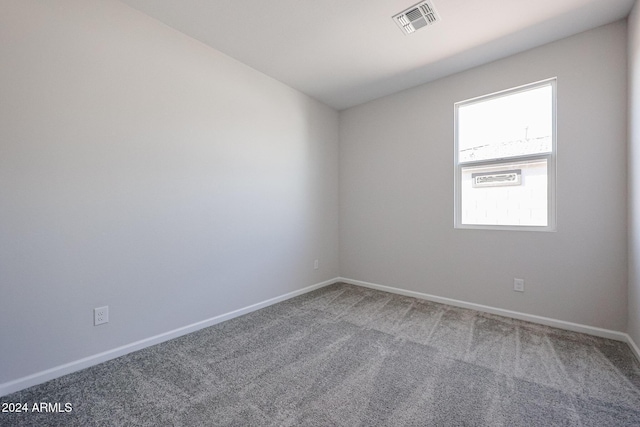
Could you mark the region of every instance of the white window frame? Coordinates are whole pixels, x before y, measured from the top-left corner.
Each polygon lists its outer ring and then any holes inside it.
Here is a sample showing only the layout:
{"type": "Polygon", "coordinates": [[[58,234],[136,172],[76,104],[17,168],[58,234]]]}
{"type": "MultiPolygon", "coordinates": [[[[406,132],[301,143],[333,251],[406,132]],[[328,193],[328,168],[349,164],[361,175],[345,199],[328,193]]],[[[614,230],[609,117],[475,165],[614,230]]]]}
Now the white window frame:
{"type": "Polygon", "coordinates": [[[538,231],[555,232],[557,227],[556,214],[556,174],[557,152],[556,110],[557,100],[557,78],[555,77],[489,94],[454,103],[454,164],[455,168],[454,187],[454,228],[461,229],[505,230],[520,231],[538,231]],[[542,87],[551,85],[552,91],[552,149],[550,153],[526,155],[475,161],[468,161],[461,164],[459,160],[458,138],[459,134],[459,121],[458,112],[460,107],[542,87]],[[462,224],[462,167],[501,165],[521,161],[541,160],[546,158],[547,164],[547,226],[498,225],[462,224]]]}

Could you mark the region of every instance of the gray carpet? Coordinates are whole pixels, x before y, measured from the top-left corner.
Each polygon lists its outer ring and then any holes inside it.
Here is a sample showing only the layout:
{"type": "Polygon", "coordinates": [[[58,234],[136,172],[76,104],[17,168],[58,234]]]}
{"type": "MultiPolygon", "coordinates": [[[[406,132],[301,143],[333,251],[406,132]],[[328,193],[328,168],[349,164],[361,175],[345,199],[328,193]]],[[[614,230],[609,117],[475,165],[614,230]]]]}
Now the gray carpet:
{"type": "Polygon", "coordinates": [[[0,402],[56,402],[73,404],[71,413],[0,413],[1,426],[232,426],[615,426],[640,426],[640,365],[625,343],[564,331],[520,321],[343,284],[336,284],[200,331],[2,398],[0,402]]]}

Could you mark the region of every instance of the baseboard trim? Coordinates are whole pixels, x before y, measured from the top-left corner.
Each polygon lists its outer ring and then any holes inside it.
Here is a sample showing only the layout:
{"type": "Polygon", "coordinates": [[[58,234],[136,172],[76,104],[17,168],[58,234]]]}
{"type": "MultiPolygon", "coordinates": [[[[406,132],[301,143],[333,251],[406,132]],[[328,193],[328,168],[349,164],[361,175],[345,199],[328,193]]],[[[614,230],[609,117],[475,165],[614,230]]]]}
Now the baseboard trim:
{"type": "Polygon", "coordinates": [[[553,327],[626,342],[636,357],[640,362],[640,348],[628,334],[620,332],[549,318],[448,298],[362,281],[342,277],[339,277],[322,282],[236,310],[141,340],[113,349],[14,380],[0,384],[0,396],[4,396],[45,382],[119,357],[199,330],[269,306],[329,285],[340,282],[431,301],[527,321],[553,327]]]}
{"type": "Polygon", "coordinates": [[[640,363],[640,349],[638,346],[631,337],[630,335],[626,334],[627,339],[627,343],[638,360],[640,363]]]}
{"type": "Polygon", "coordinates": [[[138,350],[158,344],[243,315],[289,299],[338,282],[339,278],[334,278],[245,307],[195,323],[166,332],[97,354],[93,355],[14,380],[0,384],[0,396],[4,396],[51,380],[116,358],[138,350]]]}
{"type": "MultiPolygon", "coordinates": [[[[350,284],[416,298],[427,300],[434,302],[470,309],[516,319],[558,328],[582,333],[629,343],[632,348],[636,345],[626,333],[559,320],[535,315],[518,312],[479,304],[412,291],[393,287],[340,277],[338,281],[350,284]]],[[[637,345],[634,351],[640,360],[637,345]]]]}

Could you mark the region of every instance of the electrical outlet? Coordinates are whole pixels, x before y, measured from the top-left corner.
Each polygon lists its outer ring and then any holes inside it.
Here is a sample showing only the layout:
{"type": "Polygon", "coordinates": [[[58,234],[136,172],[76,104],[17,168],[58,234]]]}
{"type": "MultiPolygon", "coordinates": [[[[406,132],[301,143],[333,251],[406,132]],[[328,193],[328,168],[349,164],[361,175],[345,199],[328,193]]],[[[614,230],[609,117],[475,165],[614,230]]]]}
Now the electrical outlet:
{"type": "Polygon", "coordinates": [[[514,278],[514,281],[513,290],[519,292],[524,292],[524,279],[514,278]]]}
{"type": "Polygon", "coordinates": [[[109,321],[109,308],[108,306],[104,306],[102,307],[94,308],[94,326],[110,322],[109,321]]]}
{"type": "Polygon", "coordinates": [[[318,269],[319,267],[319,262],[317,258],[314,262],[314,269],[318,269]]]}

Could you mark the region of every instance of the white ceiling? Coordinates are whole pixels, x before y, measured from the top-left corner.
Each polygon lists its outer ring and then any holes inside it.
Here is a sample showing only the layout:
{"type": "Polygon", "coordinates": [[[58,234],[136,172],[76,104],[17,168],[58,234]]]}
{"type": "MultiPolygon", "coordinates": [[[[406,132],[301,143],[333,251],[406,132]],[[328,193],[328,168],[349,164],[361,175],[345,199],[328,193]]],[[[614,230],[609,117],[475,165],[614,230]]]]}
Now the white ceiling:
{"type": "Polygon", "coordinates": [[[343,109],[590,29],[627,17],[635,0],[432,0],[442,21],[406,36],[390,17],[419,2],[416,0],[120,0],[125,3],[206,44],[268,75],[337,109],[343,109]]]}

